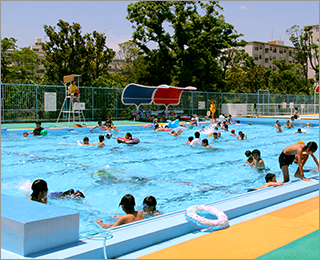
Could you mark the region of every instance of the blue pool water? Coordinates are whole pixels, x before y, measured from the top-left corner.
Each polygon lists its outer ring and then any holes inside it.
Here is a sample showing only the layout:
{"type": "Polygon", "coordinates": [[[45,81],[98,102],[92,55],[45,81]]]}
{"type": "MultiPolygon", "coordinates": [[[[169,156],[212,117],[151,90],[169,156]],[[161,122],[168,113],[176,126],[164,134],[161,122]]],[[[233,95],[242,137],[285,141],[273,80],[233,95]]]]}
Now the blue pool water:
{"type": "MultiPolygon", "coordinates": [[[[136,209],[142,210],[142,202],[144,197],[151,195],[158,200],[157,210],[167,213],[183,209],[196,204],[202,204],[229,197],[238,194],[246,193],[248,188],[262,186],[265,182],[264,177],[267,172],[275,173],[278,180],[281,179],[278,157],[282,150],[287,146],[301,140],[305,142],[314,141],[318,143],[319,137],[319,128],[305,129],[305,134],[294,134],[298,127],[291,129],[284,129],[284,133],[279,133],[270,125],[244,125],[232,126],[228,130],[234,129],[248,134],[248,140],[239,141],[222,130],[222,139],[215,141],[203,133],[200,138],[208,138],[209,144],[219,149],[205,149],[201,147],[195,148],[185,144],[189,136],[194,134],[194,130],[185,131],[178,137],[172,136],[167,132],[155,132],[150,128],[144,128],[140,126],[121,128],[121,132],[112,132],[113,136],[110,140],[105,140],[106,147],[99,148],[95,146],[85,147],[77,145],[77,140],[82,140],[84,136],[88,136],[91,143],[97,144],[100,131],[92,133],[88,129],[52,131],[48,130],[48,136],[22,138],[22,132],[6,132],[1,135],[1,193],[27,198],[31,194],[30,185],[37,177],[46,180],[50,191],[65,191],[69,189],[80,190],[85,194],[86,198],[81,200],[61,199],[48,199],[48,204],[72,210],[80,213],[80,231],[84,230],[86,226],[98,219],[102,219],[106,223],[114,223],[113,215],[124,214],[118,205],[123,195],[130,193],[136,198],[136,209]],[[250,167],[241,166],[246,162],[245,150],[260,149],[262,158],[268,170],[258,171],[250,167]],[[142,142],[137,145],[117,144],[116,139],[117,135],[123,137],[127,131],[138,137],[142,142]],[[106,169],[102,175],[96,173],[101,169],[106,169]]],[[[303,168],[311,170],[317,168],[311,157],[303,168]]],[[[296,179],[292,176],[297,168],[295,164],[289,167],[291,180],[296,179]]],[[[313,171],[305,171],[306,177],[314,175],[313,171]]]]}

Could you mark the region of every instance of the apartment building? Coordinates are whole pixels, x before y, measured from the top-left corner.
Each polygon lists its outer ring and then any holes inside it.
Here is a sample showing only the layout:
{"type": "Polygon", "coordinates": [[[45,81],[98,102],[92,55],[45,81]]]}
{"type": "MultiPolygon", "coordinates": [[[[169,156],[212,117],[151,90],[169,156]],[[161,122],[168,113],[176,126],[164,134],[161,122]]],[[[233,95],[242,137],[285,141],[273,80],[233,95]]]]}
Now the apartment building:
{"type": "Polygon", "coordinates": [[[42,50],[42,46],[41,45],[42,39],[40,37],[36,37],[35,40],[35,44],[29,47],[34,53],[38,54],[37,62],[39,62],[39,74],[42,75],[44,74],[45,70],[44,66],[41,64],[41,60],[44,59],[45,59],[45,51],[42,50]]]}
{"type": "MultiPolygon", "coordinates": [[[[318,45],[319,45],[319,24],[315,24],[313,25],[308,25],[308,26],[312,26],[313,35],[312,42],[318,45]]],[[[315,72],[311,66],[309,59],[308,62],[308,78],[314,78],[315,76],[315,72]]],[[[315,60],[317,58],[315,57],[313,64],[317,64],[315,60]]],[[[320,79],[316,79],[317,82],[320,79]]],[[[316,82],[316,85],[320,84],[316,82]]],[[[308,27],[307,26],[303,26],[306,27],[308,27]]],[[[319,62],[318,60],[317,62],[319,62]]]]}
{"type": "Polygon", "coordinates": [[[276,66],[272,64],[272,60],[279,59],[285,59],[289,63],[293,63],[297,64],[297,62],[292,56],[297,53],[297,49],[293,47],[287,46],[284,45],[284,41],[280,41],[276,40],[277,41],[270,41],[266,43],[257,41],[250,41],[245,47],[241,47],[238,49],[244,49],[246,53],[248,53],[254,59],[254,63],[259,66],[264,66],[267,68],[271,68],[273,71],[276,70],[276,66]],[[292,54],[288,51],[291,50],[292,54]]]}

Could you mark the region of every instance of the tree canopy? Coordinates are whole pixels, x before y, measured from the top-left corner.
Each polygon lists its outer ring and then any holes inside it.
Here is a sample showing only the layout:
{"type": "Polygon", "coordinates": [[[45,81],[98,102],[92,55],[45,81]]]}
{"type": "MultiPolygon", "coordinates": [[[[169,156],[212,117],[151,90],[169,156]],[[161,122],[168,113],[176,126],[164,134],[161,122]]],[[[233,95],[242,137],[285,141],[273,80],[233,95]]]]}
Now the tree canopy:
{"type": "Polygon", "coordinates": [[[46,70],[46,76],[49,81],[55,84],[60,84],[63,78],[63,76],[71,74],[82,74],[82,85],[88,84],[93,80],[108,74],[107,69],[109,64],[115,55],[116,52],[106,46],[106,37],[104,33],[93,32],[82,35],[81,29],[81,25],[77,23],[70,24],[60,19],[57,24],[58,30],[56,32],[56,26],[44,25],[44,30],[49,39],[46,43],[41,43],[42,47],[45,52],[46,58],[43,63],[46,70]]]}
{"type": "Polygon", "coordinates": [[[223,49],[235,46],[244,46],[246,42],[238,39],[243,34],[237,34],[232,25],[225,22],[224,17],[217,11],[224,9],[215,1],[204,2],[186,1],[140,1],[129,4],[127,19],[132,23],[135,30],[133,34],[133,40],[145,54],[146,65],[145,74],[140,76],[153,85],[158,85],[164,83],[173,83],[178,86],[182,86],[195,85],[199,90],[216,91],[226,84],[221,78],[222,71],[217,60],[223,49]],[[157,45],[157,49],[150,49],[148,44],[152,42],[157,45]]]}

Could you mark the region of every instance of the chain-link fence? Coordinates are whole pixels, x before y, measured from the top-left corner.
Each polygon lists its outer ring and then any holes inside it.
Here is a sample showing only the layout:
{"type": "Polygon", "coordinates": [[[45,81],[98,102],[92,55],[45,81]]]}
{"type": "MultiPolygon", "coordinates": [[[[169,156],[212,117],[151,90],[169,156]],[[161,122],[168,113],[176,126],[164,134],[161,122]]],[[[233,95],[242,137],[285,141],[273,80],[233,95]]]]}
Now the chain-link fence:
{"type": "MultiPolygon", "coordinates": [[[[44,121],[56,121],[59,115],[64,99],[66,95],[65,86],[15,84],[1,83],[1,118],[2,122],[21,122],[44,121]],[[56,111],[45,111],[44,97],[46,92],[56,93],[56,111]]],[[[182,93],[180,104],[170,106],[169,109],[175,111],[179,111],[179,115],[186,115],[190,116],[196,114],[199,116],[205,116],[210,108],[211,101],[214,100],[216,105],[217,110],[216,114],[222,113],[222,104],[229,103],[233,103],[260,104],[277,104],[281,105],[285,101],[289,107],[289,103],[309,105],[311,113],[319,113],[319,106],[312,106],[314,103],[314,96],[306,95],[293,95],[261,93],[254,94],[250,93],[236,93],[204,92],[187,90],[182,93]]],[[[81,94],[80,101],[85,103],[85,108],[84,115],[87,120],[105,120],[108,116],[114,119],[132,119],[131,111],[135,110],[135,106],[126,106],[122,104],[121,99],[122,89],[89,87],[79,87],[81,94]]],[[[165,106],[148,105],[144,105],[139,108],[151,111],[164,111],[165,106]]],[[[276,109],[268,109],[270,115],[276,112],[276,109]]],[[[60,120],[67,120],[65,113],[60,120]]],[[[316,97],[315,101],[318,105],[320,100],[316,97]]],[[[290,108],[287,113],[290,114],[290,108]]]]}

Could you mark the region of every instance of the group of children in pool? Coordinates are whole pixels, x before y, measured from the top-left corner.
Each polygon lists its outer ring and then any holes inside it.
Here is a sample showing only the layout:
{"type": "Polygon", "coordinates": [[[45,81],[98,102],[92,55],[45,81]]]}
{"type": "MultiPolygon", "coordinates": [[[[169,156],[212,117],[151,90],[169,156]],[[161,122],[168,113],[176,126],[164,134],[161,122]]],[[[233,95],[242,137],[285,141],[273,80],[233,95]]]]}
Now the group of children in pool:
{"type": "MultiPolygon", "coordinates": [[[[101,226],[105,228],[109,228],[125,224],[144,219],[144,218],[163,214],[156,209],[157,201],[153,196],[147,196],[143,201],[143,211],[135,210],[135,199],[131,194],[127,194],[120,200],[119,206],[122,206],[122,210],[127,214],[125,215],[116,215],[112,217],[119,219],[113,224],[104,224],[99,218],[96,222],[101,226]]],[[[47,204],[47,198],[61,198],[78,199],[85,198],[84,194],[79,190],[75,192],[73,189],[71,189],[65,192],[48,192],[48,187],[47,182],[41,179],[36,179],[33,183],[31,187],[32,193],[29,200],[35,201],[47,204]]]]}

